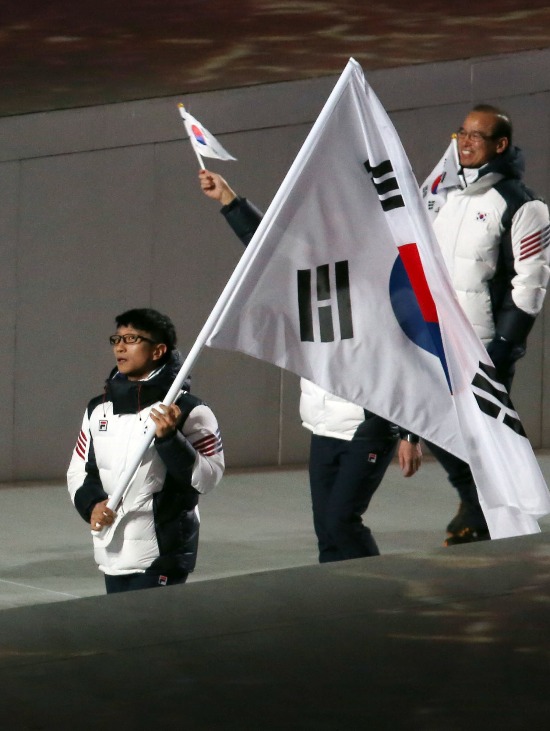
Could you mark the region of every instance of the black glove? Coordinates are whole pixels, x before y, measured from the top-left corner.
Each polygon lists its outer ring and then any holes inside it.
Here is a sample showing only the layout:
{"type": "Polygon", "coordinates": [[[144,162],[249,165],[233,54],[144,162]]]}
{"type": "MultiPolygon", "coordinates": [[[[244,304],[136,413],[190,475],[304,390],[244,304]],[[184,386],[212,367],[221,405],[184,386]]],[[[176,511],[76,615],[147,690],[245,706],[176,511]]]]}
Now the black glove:
{"type": "Polygon", "coordinates": [[[492,360],[496,369],[499,379],[506,385],[511,378],[514,372],[514,363],[525,354],[525,347],[516,345],[502,336],[497,334],[489,343],[486,348],[488,353],[492,360]]]}

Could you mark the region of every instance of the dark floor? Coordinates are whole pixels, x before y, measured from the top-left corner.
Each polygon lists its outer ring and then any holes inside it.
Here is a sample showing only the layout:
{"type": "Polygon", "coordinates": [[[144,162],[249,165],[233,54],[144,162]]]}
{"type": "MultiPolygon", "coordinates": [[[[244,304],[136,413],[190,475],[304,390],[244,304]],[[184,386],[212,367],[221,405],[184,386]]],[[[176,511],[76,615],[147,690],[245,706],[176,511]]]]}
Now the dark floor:
{"type": "MultiPolygon", "coordinates": [[[[4,729],[90,729],[94,728],[148,729],[355,731],[364,727],[376,730],[461,731],[465,729],[544,729],[550,710],[548,691],[550,603],[550,522],[544,518],[540,535],[442,549],[443,526],[455,507],[438,465],[428,461],[415,479],[403,480],[394,464],[368,515],[384,556],[317,566],[304,470],[233,473],[202,504],[203,533],[198,571],[189,585],[106,597],[92,562],[88,528],[74,515],[63,485],[4,486],[0,491],[0,608],[0,717],[4,729]]],[[[548,478],[550,455],[539,454],[540,465],[548,478]]]]}

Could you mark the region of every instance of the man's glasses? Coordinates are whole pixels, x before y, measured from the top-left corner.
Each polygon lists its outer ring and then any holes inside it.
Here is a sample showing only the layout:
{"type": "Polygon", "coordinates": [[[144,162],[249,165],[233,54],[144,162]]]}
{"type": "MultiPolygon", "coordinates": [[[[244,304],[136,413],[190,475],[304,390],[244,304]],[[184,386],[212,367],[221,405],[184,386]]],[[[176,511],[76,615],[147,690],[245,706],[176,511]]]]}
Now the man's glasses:
{"type": "Polygon", "coordinates": [[[462,140],[469,138],[472,142],[477,143],[490,140],[495,139],[495,135],[487,135],[480,132],[476,131],[469,132],[462,128],[460,128],[456,133],[458,138],[462,140]]]}
{"type": "Polygon", "coordinates": [[[109,341],[112,346],[118,345],[121,341],[127,345],[133,344],[137,344],[143,341],[147,342],[151,344],[156,344],[156,342],[151,339],[141,335],[137,334],[133,334],[129,334],[119,335],[113,335],[109,337],[109,341]]]}

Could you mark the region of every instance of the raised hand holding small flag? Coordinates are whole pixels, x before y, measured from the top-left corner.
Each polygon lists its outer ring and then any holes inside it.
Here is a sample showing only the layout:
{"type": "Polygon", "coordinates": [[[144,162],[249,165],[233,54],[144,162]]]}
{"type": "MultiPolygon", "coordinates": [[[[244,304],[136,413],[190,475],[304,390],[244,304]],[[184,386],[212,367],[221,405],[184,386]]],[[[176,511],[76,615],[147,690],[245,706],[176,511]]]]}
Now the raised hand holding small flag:
{"type": "Polygon", "coordinates": [[[202,158],[202,156],[224,160],[237,160],[230,154],[223,147],[207,129],[195,118],[187,112],[183,104],[181,102],[178,106],[180,115],[182,118],[193,149],[197,157],[201,169],[205,168],[202,158]]]}

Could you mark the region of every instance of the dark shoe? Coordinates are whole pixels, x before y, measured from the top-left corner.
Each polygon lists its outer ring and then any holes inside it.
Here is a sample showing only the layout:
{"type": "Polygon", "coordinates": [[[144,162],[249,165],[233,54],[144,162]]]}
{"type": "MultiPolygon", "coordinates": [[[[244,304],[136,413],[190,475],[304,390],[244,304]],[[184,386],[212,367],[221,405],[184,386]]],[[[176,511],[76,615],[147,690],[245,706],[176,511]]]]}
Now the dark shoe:
{"type": "Polygon", "coordinates": [[[464,517],[467,510],[467,504],[461,501],[459,505],[458,512],[449,523],[446,528],[447,533],[453,534],[464,528],[464,517]]]}
{"type": "Polygon", "coordinates": [[[463,529],[449,536],[444,542],[444,546],[449,546],[462,544],[479,541],[490,540],[490,535],[488,529],[481,529],[463,528],[463,529]]]}

